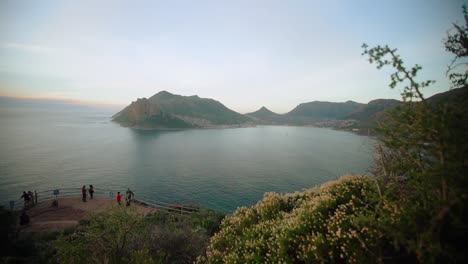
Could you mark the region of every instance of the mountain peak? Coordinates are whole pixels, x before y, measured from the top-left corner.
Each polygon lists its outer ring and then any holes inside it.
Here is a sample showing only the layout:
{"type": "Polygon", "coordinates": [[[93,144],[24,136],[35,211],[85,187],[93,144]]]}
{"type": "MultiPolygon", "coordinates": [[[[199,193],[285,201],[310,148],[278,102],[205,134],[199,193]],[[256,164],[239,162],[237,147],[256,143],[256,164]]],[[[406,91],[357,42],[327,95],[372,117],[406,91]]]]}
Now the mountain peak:
{"type": "Polygon", "coordinates": [[[175,95],[165,90],[164,90],[162,91],[161,91],[155,94],[155,95],[159,96],[170,95],[175,95]]]}
{"type": "Polygon", "coordinates": [[[273,112],[268,109],[264,106],[263,106],[258,110],[257,111],[250,113],[245,114],[255,119],[260,124],[282,124],[286,123],[286,121],[283,117],[282,115],[273,112]]]}
{"type": "Polygon", "coordinates": [[[271,111],[267,108],[264,106],[261,107],[261,108],[251,114],[257,113],[268,114],[274,114],[272,115],[277,114],[271,111]]]}

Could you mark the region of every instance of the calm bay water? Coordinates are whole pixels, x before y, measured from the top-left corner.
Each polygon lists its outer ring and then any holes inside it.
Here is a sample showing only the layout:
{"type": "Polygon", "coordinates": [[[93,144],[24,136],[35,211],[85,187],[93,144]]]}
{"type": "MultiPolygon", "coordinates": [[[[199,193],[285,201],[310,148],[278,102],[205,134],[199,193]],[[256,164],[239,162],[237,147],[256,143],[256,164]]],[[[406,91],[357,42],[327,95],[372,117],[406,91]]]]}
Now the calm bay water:
{"type": "Polygon", "coordinates": [[[345,132],[309,127],[276,127],[268,126],[235,129],[168,131],[142,131],[122,127],[110,121],[111,112],[84,111],[71,109],[59,111],[55,109],[47,110],[0,108],[0,199],[6,202],[10,199],[18,199],[23,190],[42,190],[93,184],[97,188],[108,188],[124,190],[127,186],[133,189],[137,195],[172,203],[194,204],[224,212],[233,212],[237,207],[255,204],[267,192],[292,192],[302,190],[349,173],[365,174],[372,162],[372,139],[345,132]]]}

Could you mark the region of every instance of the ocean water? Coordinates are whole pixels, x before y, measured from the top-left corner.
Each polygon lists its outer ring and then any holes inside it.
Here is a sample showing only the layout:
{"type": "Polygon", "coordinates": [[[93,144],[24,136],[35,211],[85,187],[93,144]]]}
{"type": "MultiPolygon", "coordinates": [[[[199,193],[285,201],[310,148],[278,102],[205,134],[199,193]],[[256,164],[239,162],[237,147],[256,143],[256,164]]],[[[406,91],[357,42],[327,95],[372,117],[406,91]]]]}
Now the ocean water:
{"type": "Polygon", "coordinates": [[[365,174],[372,165],[374,140],[368,137],[355,135],[351,133],[320,128],[302,127],[263,126],[248,128],[169,131],[144,131],[122,127],[110,121],[113,112],[88,109],[43,109],[1,107],[0,112],[0,198],[4,205],[11,199],[18,199],[23,190],[46,190],[58,188],[77,187],[92,184],[98,189],[103,188],[123,191],[129,186],[138,197],[145,197],[170,203],[193,204],[227,213],[232,212],[238,207],[252,205],[259,201],[265,192],[292,192],[311,187],[347,174],[365,174]]]}

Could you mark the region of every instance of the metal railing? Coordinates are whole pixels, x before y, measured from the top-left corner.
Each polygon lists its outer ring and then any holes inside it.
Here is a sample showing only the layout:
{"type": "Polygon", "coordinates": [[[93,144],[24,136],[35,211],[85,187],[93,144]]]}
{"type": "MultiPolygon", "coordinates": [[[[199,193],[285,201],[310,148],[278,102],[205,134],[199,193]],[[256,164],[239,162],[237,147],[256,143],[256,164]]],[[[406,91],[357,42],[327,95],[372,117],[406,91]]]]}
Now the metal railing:
{"type": "MultiPolygon", "coordinates": [[[[34,191],[32,199],[29,203],[24,202],[22,197],[16,200],[9,200],[10,210],[16,211],[20,211],[24,209],[28,209],[38,204],[49,201],[58,200],[62,198],[77,198],[82,196],[81,188],[62,188],[58,189],[54,189],[42,191],[34,191]]],[[[132,202],[144,207],[151,208],[172,214],[183,215],[200,214],[200,208],[195,205],[173,204],[155,200],[151,198],[143,196],[132,198],[132,202]]],[[[114,199],[118,191],[110,189],[98,188],[94,188],[94,197],[101,198],[105,197],[107,198],[114,199]]],[[[87,193],[87,194],[89,198],[89,193],[87,193]]]]}
{"type": "Polygon", "coordinates": [[[159,201],[146,197],[143,196],[136,199],[134,199],[134,202],[142,206],[156,209],[170,213],[177,214],[182,214],[189,215],[194,213],[198,213],[200,212],[200,208],[199,207],[194,205],[174,204],[159,201]]]}

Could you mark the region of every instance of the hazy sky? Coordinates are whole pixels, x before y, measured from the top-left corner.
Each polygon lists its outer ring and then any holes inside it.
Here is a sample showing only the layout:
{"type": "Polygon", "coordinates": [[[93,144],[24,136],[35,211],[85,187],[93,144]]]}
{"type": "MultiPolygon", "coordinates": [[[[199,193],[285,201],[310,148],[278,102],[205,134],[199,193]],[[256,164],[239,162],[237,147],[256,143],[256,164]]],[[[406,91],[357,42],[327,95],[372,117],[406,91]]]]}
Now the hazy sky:
{"type": "Polygon", "coordinates": [[[425,93],[429,95],[447,90],[445,71],[451,57],[444,50],[442,41],[454,21],[463,22],[461,7],[464,1],[451,0],[325,1],[226,1],[40,1],[0,0],[0,95],[21,97],[64,98],[96,103],[127,104],[137,98],[148,97],[162,90],[184,95],[196,95],[217,99],[230,108],[243,113],[255,110],[263,105],[278,113],[287,112],[299,103],[317,100],[328,101],[341,101],[352,100],[365,103],[375,98],[399,98],[399,91],[388,88],[390,70],[378,70],[361,56],[363,41],[370,45],[387,44],[398,49],[407,66],[417,63],[423,66],[423,77],[434,79],[438,82],[425,93]]]}

